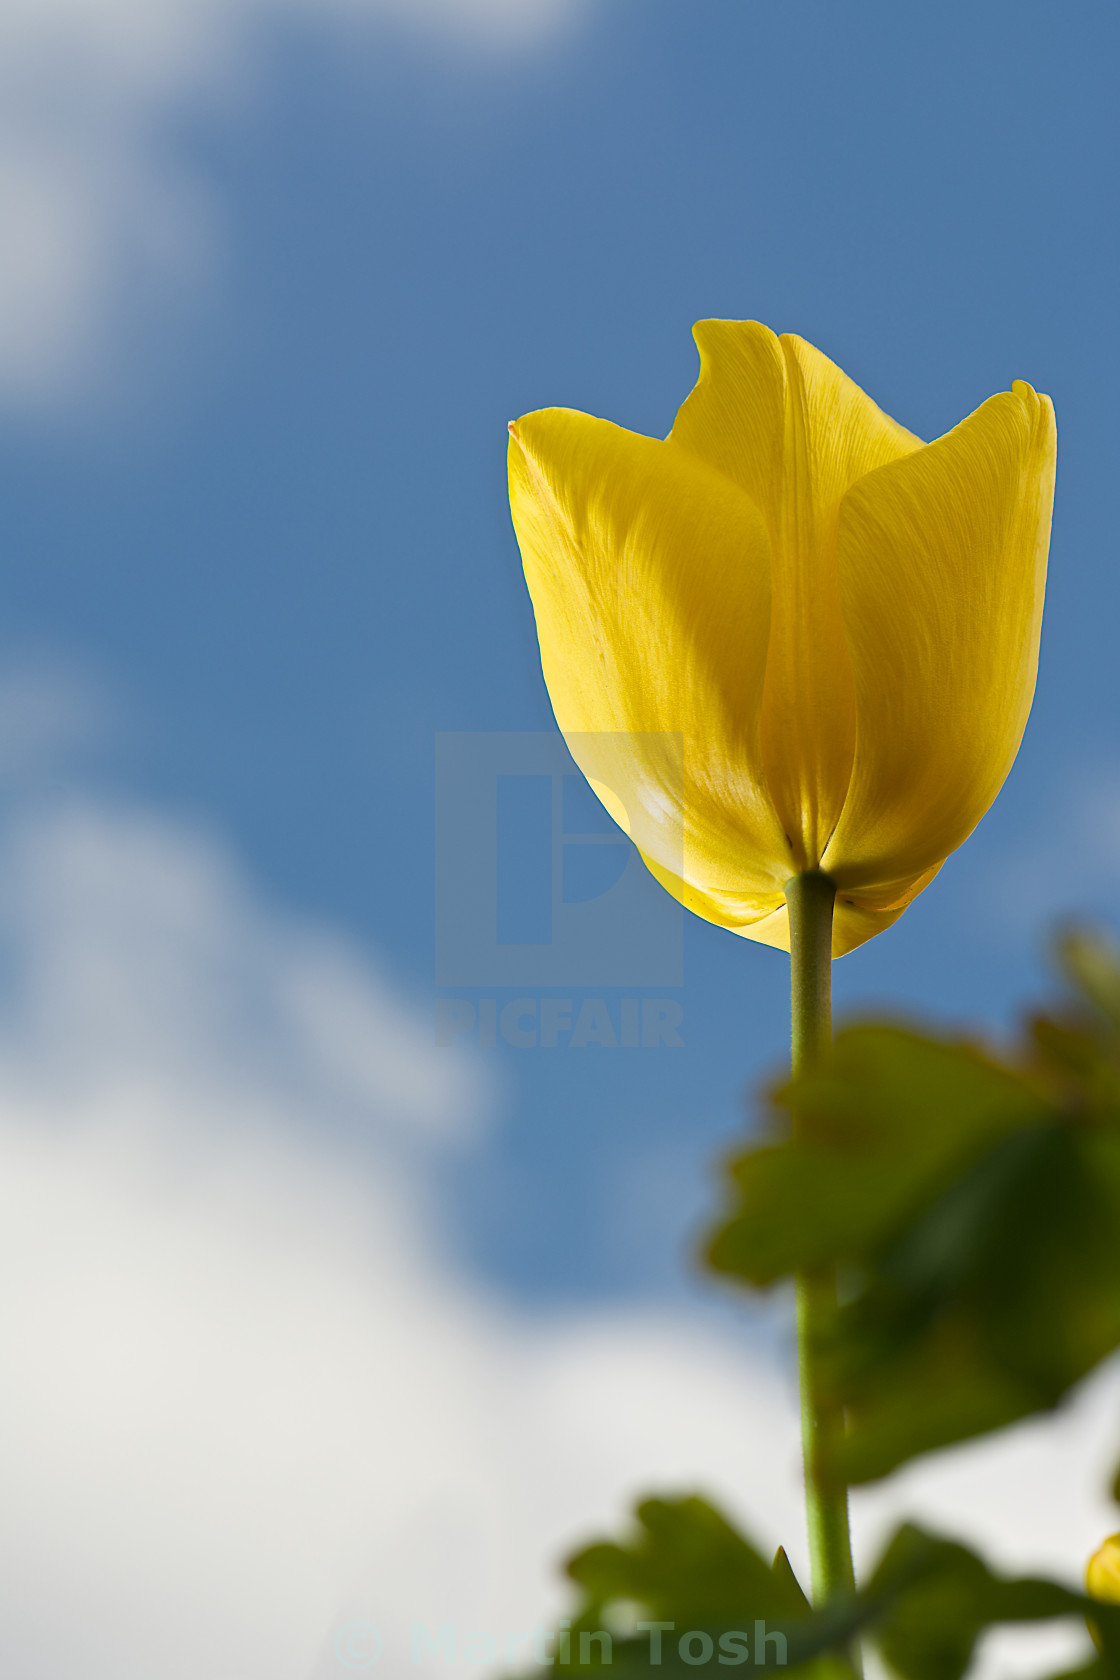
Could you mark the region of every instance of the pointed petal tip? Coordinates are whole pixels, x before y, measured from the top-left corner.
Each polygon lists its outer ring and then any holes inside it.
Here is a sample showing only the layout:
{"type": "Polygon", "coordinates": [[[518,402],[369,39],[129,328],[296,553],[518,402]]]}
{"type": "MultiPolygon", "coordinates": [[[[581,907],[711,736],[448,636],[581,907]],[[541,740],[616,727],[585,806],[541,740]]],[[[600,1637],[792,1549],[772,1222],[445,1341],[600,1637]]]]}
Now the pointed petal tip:
{"type": "Polygon", "coordinates": [[[1053,402],[1047,394],[1039,391],[1028,382],[1023,380],[1017,380],[1012,383],[1011,392],[1035,418],[1037,424],[1041,425],[1044,430],[1056,433],[1056,421],[1053,402]]]}
{"type": "Polygon", "coordinates": [[[1046,393],[1040,391],[1029,382],[1021,379],[1012,382],[1011,392],[1025,402],[1040,405],[1044,408],[1052,410],[1053,406],[1051,399],[1046,393]]]}
{"type": "Polygon", "coordinates": [[[759,335],[776,343],[780,342],[777,335],[762,322],[752,319],[736,319],[721,317],[704,317],[693,324],[692,335],[702,356],[705,350],[705,342],[722,330],[733,329],[741,333],[749,333],[759,335]]]}

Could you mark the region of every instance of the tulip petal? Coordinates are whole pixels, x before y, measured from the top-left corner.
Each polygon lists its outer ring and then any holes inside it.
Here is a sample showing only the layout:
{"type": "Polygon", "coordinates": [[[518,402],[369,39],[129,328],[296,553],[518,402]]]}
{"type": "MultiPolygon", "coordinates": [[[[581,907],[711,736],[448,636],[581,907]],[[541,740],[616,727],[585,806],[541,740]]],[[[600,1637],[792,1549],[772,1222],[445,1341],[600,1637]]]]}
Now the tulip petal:
{"type": "Polygon", "coordinates": [[[904,459],[883,466],[852,487],[841,508],[838,548],[840,589],[856,691],[859,728],[849,796],[822,864],[852,902],[880,903],[884,890],[913,897],[913,883],[963,842],[996,796],[1018,749],[1034,693],[1056,458],[1056,436],[1052,406],[1029,386],[1018,382],[1011,392],[994,396],[946,436],[904,459]]]}
{"type": "MultiPolygon", "coordinates": [[[[689,911],[716,925],[742,936],[768,943],[776,941],[754,930],[768,926],[776,910],[784,907],[784,899],[780,891],[732,892],[704,891],[643,852],[643,861],[658,882],[689,911]]],[[[788,949],[788,928],[784,948],[788,949]]]]}
{"type": "Polygon", "coordinates": [[[612,791],[628,815],[630,834],[649,863],[698,895],[698,913],[742,923],[769,911],[792,869],[789,848],[765,786],[760,739],[762,697],[769,626],[769,552],[765,526],[748,496],[714,469],[670,445],[572,411],[546,409],[513,424],[509,459],[511,506],[536,619],[545,679],[557,720],[582,771],[612,791]]]}
{"type": "Polygon", "coordinates": [[[772,555],[772,611],[763,706],[762,739],[767,783],[801,869],[817,866],[838,819],[848,789],[856,737],[855,695],[841,616],[836,555],[836,531],[840,505],[850,486],[874,469],[922,447],[919,441],[888,417],[829,359],[797,336],[778,337],[757,322],[704,321],[693,329],[702,360],[699,381],[679,412],[669,441],[718,469],[747,493],[765,518],[772,555]]]}

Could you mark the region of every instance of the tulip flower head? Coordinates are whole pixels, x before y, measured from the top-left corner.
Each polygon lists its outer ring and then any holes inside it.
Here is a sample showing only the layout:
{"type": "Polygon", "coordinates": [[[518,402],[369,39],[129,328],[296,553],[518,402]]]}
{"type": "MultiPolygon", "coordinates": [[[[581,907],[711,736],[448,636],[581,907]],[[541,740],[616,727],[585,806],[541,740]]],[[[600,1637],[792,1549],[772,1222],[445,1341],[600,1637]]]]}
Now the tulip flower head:
{"type": "Polygon", "coordinates": [[[655,877],[690,910],[745,937],[789,949],[784,883],[803,871],[822,870],[837,886],[833,954],[851,950],[895,921],[990,807],[1015,758],[1034,694],[1057,444],[1052,405],[1024,382],[991,398],[944,437],[926,445],[882,412],[839,368],[806,342],[751,322],[702,321],[695,329],[702,371],[664,442],[566,408],[537,411],[510,425],[510,502],[536,618],[544,675],[559,727],[603,803],[628,831],[655,877]]]}

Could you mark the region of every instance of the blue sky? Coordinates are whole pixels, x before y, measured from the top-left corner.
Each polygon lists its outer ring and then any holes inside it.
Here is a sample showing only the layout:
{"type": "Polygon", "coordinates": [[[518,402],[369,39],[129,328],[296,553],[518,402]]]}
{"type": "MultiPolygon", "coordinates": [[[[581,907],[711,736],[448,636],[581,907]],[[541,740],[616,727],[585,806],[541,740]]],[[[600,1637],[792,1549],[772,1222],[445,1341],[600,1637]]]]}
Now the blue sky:
{"type": "MultiPolygon", "coordinates": [[[[1112,105],[1107,86],[1116,26],[1108,7],[655,3],[574,6],[527,42],[458,35],[444,19],[413,33],[391,18],[252,17],[226,73],[180,87],[134,141],[165,197],[179,181],[201,208],[184,225],[180,275],[152,275],[120,258],[94,361],[60,397],[12,392],[0,456],[6,649],[78,663],[116,694],[131,723],[102,776],[226,835],[268,894],[348,929],[421,998],[432,990],[432,738],[436,730],[545,730],[552,723],[504,500],[504,422],[533,406],[568,404],[662,435],[696,373],[690,326],[701,315],[752,316],[815,341],[907,426],[931,438],[1018,376],[1051,393],[1060,417],[1061,475],[1039,697],[1018,767],[982,830],[898,928],[837,970],[838,1000],[1001,1019],[1036,985],[1035,956],[1054,912],[1114,907],[1120,872],[1089,826],[1095,802],[1120,809],[1120,750],[1112,701],[1117,594],[1110,482],[1116,451],[1112,105]]],[[[659,1057],[507,1054],[510,1095],[502,1123],[451,1192],[451,1217],[468,1252],[512,1290],[558,1297],[671,1284],[683,1181],[697,1206],[709,1157],[739,1123],[742,1092],[782,1058],[783,959],[693,922],[687,935],[684,1050],[659,1057]],[[651,1203],[639,1246],[611,1244],[608,1206],[645,1163],[651,1203]]]]}
{"type": "MultiPolygon", "coordinates": [[[[439,0],[418,8],[354,0],[327,9],[257,0],[149,8],[99,0],[80,35],[64,0],[40,11],[0,10],[12,95],[0,124],[0,197],[12,230],[0,277],[0,536],[3,663],[15,696],[62,708],[58,752],[18,752],[8,791],[14,821],[87,797],[219,847],[269,913],[345,942],[425,1024],[433,1009],[433,738],[437,731],[548,731],[552,726],[504,493],[505,422],[525,410],[563,403],[663,436],[696,374],[691,322],[706,315],[756,318],[815,342],[912,431],[933,438],[1017,377],[1051,394],[1059,416],[1059,487],[1038,697],[1018,764],[982,828],[896,928],[838,966],[838,1003],[1002,1024],[1045,983],[1039,957],[1055,915],[1120,913],[1120,713],[1116,703],[1117,545],[1115,9],[1009,0],[908,7],[871,0],[556,0],[550,5],[439,0]]],[[[682,1048],[650,1052],[479,1050],[490,1118],[459,1151],[424,1168],[439,1243],[457,1267],[521,1311],[681,1301],[681,1257],[710,1194],[711,1163],[743,1124],[745,1094],[782,1063],[785,1034],[785,959],[690,919],[685,930],[682,1048]]],[[[323,1147],[361,1120],[328,1104],[313,1130],[323,1147]]]]}

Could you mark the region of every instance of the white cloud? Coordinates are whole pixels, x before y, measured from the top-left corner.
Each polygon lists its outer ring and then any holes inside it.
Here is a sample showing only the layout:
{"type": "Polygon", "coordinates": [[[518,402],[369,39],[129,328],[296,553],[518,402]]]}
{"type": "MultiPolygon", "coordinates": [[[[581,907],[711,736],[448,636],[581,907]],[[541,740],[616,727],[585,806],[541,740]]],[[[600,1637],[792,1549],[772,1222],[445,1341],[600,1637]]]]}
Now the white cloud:
{"type": "Polygon", "coordinates": [[[322,29],[355,31],[386,20],[444,45],[469,44],[491,52],[534,46],[576,11],[586,0],[0,0],[0,400],[10,405],[51,403],[70,396],[107,368],[106,356],[127,328],[179,291],[194,291],[212,269],[221,245],[221,207],[178,154],[170,134],[177,117],[200,101],[236,88],[264,33],[287,20],[308,20],[322,29]]]}
{"type": "Polygon", "coordinates": [[[781,1384],[685,1325],[619,1314],[533,1328],[448,1271],[427,1226],[424,1163],[432,1147],[463,1147],[484,1094],[473,1066],[433,1047],[431,1030],[339,942],[262,914],[217,848],[149,817],[76,803],[13,822],[0,849],[0,933],[11,982],[0,1028],[0,1313],[7,1353],[0,1393],[0,1548],[12,1618],[0,1621],[0,1670],[15,1677],[74,1670],[91,1679],[308,1676],[349,1605],[374,1603],[389,1638],[405,1638],[411,1613],[512,1629],[550,1601],[549,1556],[648,1480],[690,1485],[724,1461],[732,1483],[756,1484],[778,1527],[793,1498],[796,1432],[781,1384]]]}
{"type": "MultiPolygon", "coordinates": [[[[149,814],[72,801],[10,817],[0,836],[0,1313],[4,1353],[0,1398],[0,1569],[4,1582],[0,1672],[17,1680],[74,1672],[89,1680],[341,1680],[335,1646],[360,1657],[369,1622],[383,1630],[386,1674],[407,1666],[411,1622],[517,1634],[564,1602],[549,1565],[566,1545],[618,1520],[637,1490],[707,1488],[803,1561],[797,1512],[797,1423],[786,1380],[752,1347],[666,1313],[613,1310],[533,1323],[450,1267],[428,1190],[432,1151],[468,1148],[492,1095],[475,1064],[434,1048],[429,1024],[341,940],[263,909],[219,846],[149,814]]],[[[1010,1564],[1075,1571],[1112,1520],[1098,1489],[1115,1442],[1116,1379],[1104,1376],[1063,1419],[910,1471],[901,1489],[861,1497],[857,1515],[865,1553],[902,1503],[955,1532],[983,1533],[1010,1564]]],[[[1036,1636],[1025,1667],[1039,1668],[1047,1651],[1036,1636]]]]}

